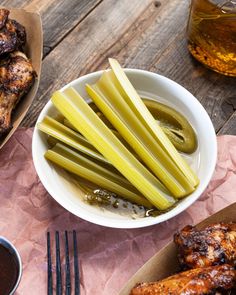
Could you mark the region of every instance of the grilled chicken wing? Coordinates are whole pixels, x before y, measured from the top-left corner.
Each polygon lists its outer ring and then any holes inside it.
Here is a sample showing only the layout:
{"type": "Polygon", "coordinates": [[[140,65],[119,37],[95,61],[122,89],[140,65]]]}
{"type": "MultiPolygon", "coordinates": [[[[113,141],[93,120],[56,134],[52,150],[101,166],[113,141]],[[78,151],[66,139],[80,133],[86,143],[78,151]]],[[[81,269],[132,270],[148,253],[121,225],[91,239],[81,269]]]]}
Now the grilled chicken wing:
{"type": "Polygon", "coordinates": [[[235,283],[236,279],[236,272],[232,266],[226,265],[220,266],[214,266],[189,270],[172,276],[162,280],[158,282],[150,283],[142,283],[138,285],[132,289],[130,295],[198,295],[215,294],[219,294],[218,291],[220,292],[232,289],[235,283]]]}
{"type": "Polygon", "coordinates": [[[9,12],[8,10],[4,9],[0,9],[0,55],[17,50],[21,49],[24,44],[25,44],[26,40],[26,35],[25,28],[20,24],[16,21],[8,18],[9,12]]]}
{"type": "Polygon", "coordinates": [[[4,9],[0,9],[0,29],[2,29],[5,25],[8,18],[10,12],[8,11],[10,10],[4,9]]]}
{"type": "Polygon", "coordinates": [[[231,223],[227,224],[223,223],[219,223],[208,226],[202,230],[197,230],[196,227],[190,226],[186,226],[179,232],[174,236],[174,240],[178,248],[178,256],[180,264],[182,269],[195,268],[213,265],[218,265],[226,263],[236,267],[236,223],[231,223]]]}
{"type": "Polygon", "coordinates": [[[25,54],[19,51],[15,51],[7,55],[4,59],[0,59],[0,135],[8,131],[11,126],[11,115],[12,111],[15,107],[20,98],[28,91],[34,81],[36,74],[33,68],[31,63],[28,59],[25,54]]]}

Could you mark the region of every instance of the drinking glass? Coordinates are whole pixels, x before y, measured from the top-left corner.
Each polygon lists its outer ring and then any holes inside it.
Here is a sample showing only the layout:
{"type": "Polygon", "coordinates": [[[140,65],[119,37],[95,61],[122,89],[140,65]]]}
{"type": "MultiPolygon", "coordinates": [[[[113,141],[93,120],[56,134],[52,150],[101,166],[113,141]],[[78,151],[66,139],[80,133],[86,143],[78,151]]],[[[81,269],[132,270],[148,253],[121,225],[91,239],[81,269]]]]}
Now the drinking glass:
{"type": "Polygon", "coordinates": [[[236,0],[227,1],[223,0],[192,0],[190,10],[190,12],[187,30],[188,42],[188,48],[192,55],[199,61],[213,70],[225,75],[236,76],[236,0]]]}

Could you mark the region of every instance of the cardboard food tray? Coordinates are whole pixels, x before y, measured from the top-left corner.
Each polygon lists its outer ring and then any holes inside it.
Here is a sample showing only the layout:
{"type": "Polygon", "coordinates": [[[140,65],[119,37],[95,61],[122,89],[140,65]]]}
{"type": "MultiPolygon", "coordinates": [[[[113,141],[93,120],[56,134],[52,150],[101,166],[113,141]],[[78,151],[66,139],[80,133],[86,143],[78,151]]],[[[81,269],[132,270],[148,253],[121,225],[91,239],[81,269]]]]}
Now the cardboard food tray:
{"type": "Polygon", "coordinates": [[[35,81],[29,92],[21,98],[20,102],[17,104],[16,108],[13,112],[12,117],[12,129],[2,138],[0,138],[0,150],[13,134],[23,119],[27,112],[36,94],[39,84],[41,70],[42,54],[43,38],[41,18],[39,14],[34,12],[28,12],[22,9],[5,8],[10,11],[9,18],[14,19],[24,26],[26,30],[27,38],[25,49],[25,52],[27,56],[32,62],[34,68],[37,74],[35,81]]]}
{"type": "MultiPolygon", "coordinates": [[[[179,269],[177,258],[177,250],[175,246],[174,242],[170,242],[169,244],[162,249],[156,254],[146,263],[141,267],[127,283],[120,292],[119,295],[129,295],[131,290],[137,283],[146,282],[150,282],[159,280],[169,276],[177,272],[179,269]]],[[[196,226],[200,229],[210,224],[217,222],[236,222],[236,203],[233,204],[218,212],[204,220],[196,226]]]]}

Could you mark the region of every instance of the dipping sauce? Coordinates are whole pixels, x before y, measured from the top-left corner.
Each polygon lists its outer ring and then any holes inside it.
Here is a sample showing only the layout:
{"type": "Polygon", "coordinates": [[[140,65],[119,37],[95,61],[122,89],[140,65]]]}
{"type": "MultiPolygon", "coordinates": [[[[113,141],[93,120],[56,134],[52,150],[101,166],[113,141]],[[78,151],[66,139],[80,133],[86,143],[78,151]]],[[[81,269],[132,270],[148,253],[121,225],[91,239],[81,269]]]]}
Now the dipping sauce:
{"type": "Polygon", "coordinates": [[[13,252],[5,246],[1,244],[0,245],[0,295],[9,295],[10,293],[13,289],[17,281],[17,280],[19,273],[19,267],[14,252],[13,252]]]}

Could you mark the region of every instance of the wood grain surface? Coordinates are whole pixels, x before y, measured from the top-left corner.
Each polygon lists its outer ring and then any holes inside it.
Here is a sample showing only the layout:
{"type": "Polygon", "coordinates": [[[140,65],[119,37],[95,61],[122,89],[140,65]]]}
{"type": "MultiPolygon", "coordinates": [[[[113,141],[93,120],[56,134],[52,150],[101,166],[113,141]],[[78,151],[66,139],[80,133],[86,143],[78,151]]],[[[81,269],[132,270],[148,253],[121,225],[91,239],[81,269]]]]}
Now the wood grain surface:
{"type": "Polygon", "coordinates": [[[59,0],[49,0],[45,1],[39,0],[5,0],[1,1],[1,5],[7,7],[23,8],[29,11],[36,11],[40,13],[42,18],[43,27],[44,35],[44,56],[50,52],[64,37],[67,34],[87,16],[102,0],[65,0],[67,1],[59,0]]]}
{"type": "Polygon", "coordinates": [[[2,6],[23,7],[31,11],[38,10],[42,16],[44,32],[44,56],[41,80],[38,93],[22,125],[27,126],[33,126],[42,108],[49,99],[52,92],[74,79],[87,73],[100,69],[104,69],[108,67],[107,57],[116,57],[124,67],[136,68],[148,70],[164,75],[181,84],[197,97],[207,111],[213,122],[216,131],[220,134],[236,134],[236,79],[220,75],[206,68],[192,58],[188,52],[185,34],[189,10],[190,1],[182,0],[164,0],[160,1],[146,0],[76,0],[67,1],[45,0],[6,0],[1,2],[2,6]]]}

